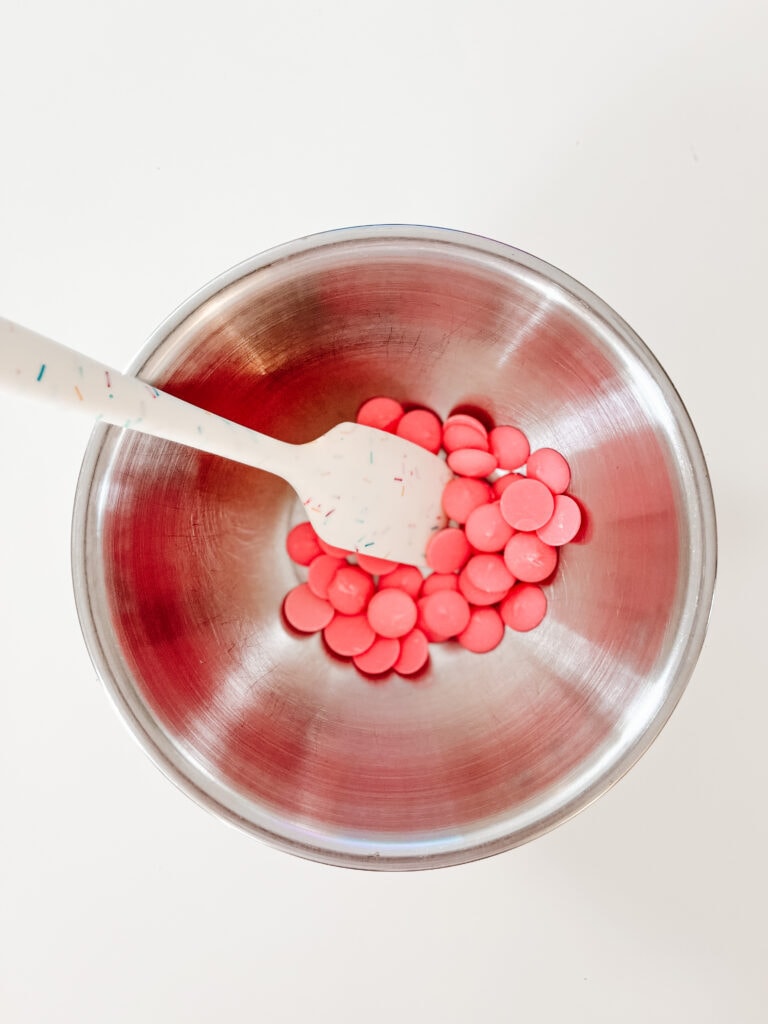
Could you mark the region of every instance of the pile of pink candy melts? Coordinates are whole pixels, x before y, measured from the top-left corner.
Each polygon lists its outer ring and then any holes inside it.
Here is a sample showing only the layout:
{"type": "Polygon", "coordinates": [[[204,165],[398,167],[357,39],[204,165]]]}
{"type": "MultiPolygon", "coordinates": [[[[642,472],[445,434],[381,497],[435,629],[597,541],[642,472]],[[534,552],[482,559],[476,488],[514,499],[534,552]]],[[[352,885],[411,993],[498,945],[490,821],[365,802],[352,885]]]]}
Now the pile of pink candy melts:
{"type": "Polygon", "coordinates": [[[307,521],[291,529],[286,544],[290,559],[307,568],[307,579],[288,593],[284,605],[285,619],[300,633],[320,632],[332,653],[349,658],[362,673],[376,675],[391,671],[408,676],[420,671],[429,661],[429,644],[454,641],[472,653],[491,652],[502,641],[506,627],[523,633],[536,627],[544,617],[548,603],[542,584],[550,582],[558,565],[558,549],[576,537],[581,525],[581,508],[568,493],[571,471],[565,458],[551,447],[532,451],[522,430],[504,425],[488,430],[474,415],[452,414],[443,423],[433,411],[422,409],[407,411],[394,398],[373,397],[360,408],[356,422],[395,433],[438,454],[442,448],[455,477],[445,487],[441,501],[450,525],[434,533],[425,552],[430,572],[334,547],[321,540],[307,521]]]}

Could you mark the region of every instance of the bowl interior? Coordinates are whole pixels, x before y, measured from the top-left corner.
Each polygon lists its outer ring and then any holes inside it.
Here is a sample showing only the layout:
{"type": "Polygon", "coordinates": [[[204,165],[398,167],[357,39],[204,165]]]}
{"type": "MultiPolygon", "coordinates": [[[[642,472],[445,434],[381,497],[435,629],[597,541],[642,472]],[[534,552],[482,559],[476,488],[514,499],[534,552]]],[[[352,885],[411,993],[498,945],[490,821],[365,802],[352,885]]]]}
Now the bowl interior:
{"type": "Polygon", "coordinates": [[[672,387],[644,346],[604,304],[563,274],[516,250],[450,232],[382,229],[321,236],[244,265],[197,297],[157,332],[141,361],[141,376],[180,397],[286,441],[304,442],[354,414],[364,399],[382,393],[447,414],[457,407],[485,409],[496,422],[520,425],[535,447],[554,446],[572,465],[572,492],[582,504],[585,525],[576,541],[564,549],[543,625],[528,634],[508,634],[495,652],[478,656],[451,645],[432,646],[431,667],[417,678],[368,680],[326,651],[319,636],[299,636],[286,627],[280,612],[283,597],[303,574],[284,554],[284,535],[301,516],[297,498],[282,480],[246,467],[116,428],[99,428],[92,439],[79,488],[74,547],[78,602],[88,642],[102,675],[138,736],[165,770],[204,804],[290,850],[337,863],[400,868],[463,861],[520,843],[562,820],[607,788],[651,742],[680,696],[702,641],[714,570],[712,502],[696,437],[672,387]]]}

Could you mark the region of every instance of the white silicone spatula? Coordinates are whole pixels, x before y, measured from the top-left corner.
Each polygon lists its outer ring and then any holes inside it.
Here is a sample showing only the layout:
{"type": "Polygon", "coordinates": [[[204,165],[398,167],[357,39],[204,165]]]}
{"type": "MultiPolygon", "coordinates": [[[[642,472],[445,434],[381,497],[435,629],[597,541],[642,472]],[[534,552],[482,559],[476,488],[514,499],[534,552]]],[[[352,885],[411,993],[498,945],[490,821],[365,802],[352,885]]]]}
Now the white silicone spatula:
{"type": "Polygon", "coordinates": [[[284,478],[296,491],[308,518],[321,538],[338,547],[414,565],[425,565],[424,551],[431,534],[446,523],[441,504],[442,490],[452,474],[443,460],[415,444],[388,433],[354,423],[341,423],[316,440],[299,445],[285,443],[200,409],[10,321],[0,318],[0,387],[71,407],[104,422],[186,445],[261,469],[284,478]]]}

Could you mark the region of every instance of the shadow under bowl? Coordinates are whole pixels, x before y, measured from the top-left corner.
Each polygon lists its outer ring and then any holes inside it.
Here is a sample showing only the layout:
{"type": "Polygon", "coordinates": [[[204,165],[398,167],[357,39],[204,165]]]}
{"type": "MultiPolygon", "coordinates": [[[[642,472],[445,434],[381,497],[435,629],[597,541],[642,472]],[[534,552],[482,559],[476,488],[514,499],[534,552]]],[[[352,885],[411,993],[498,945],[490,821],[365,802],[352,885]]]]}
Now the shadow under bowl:
{"type": "Polygon", "coordinates": [[[497,422],[521,426],[534,448],[551,445],[566,454],[586,524],[578,538],[563,550],[544,622],[529,634],[508,633],[496,651],[477,656],[453,644],[432,646],[431,666],[416,678],[366,679],[327,652],[319,636],[298,636],[285,625],[280,610],[285,593],[303,577],[284,552],[285,535],[302,516],[296,496],[281,480],[251,468],[118,428],[97,426],[88,447],[77,491],[73,531],[73,565],[77,605],[87,645],[108,690],[145,749],[175,782],[210,810],[288,851],[329,863],[368,868],[422,868],[460,863],[511,848],[557,825],[608,789],[648,748],[681,696],[701,649],[714,585],[716,544],[712,497],[701,447],[679,396],[648,349],[614,312],[575,280],[528,254],[486,239],[443,229],[389,226],[338,230],[287,244],[237,266],[192,297],[157,330],[131,370],[151,383],[202,407],[289,442],[306,442],[340,421],[352,419],[362,401],[379,393],[432,408],[442,416],[459,407],[484,409],[497,422]]]}

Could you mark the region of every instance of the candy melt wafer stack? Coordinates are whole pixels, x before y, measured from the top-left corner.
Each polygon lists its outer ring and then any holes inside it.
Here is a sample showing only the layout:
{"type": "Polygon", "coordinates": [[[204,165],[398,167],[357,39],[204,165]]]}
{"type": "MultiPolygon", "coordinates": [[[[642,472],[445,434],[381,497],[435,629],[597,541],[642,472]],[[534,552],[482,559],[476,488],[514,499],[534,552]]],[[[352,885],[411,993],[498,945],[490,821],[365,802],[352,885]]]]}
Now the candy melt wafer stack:
{"type": "Polygon", "coordinates": [[[488,653],[502,641],[506,628],[525,633],[539,625],[548,609],[544,587],[556,573],[559,549],[577,535],[581,525],[580,505],[567,493],[572,475],[566,459],[552,447],[532,451],[522,430],[505,424],[488,430],[478,418],[465,414],[452,414],[443,423],[434,412],[422,408],[407,411],[393,398],[374,397],[362,405],[356,422],[395,433],[438,454],[442,449],[455,476],[444,489],[442,503],[450,524],[433,535],[426,552],[429,572],[371,556],[364,551],[350,552],[327,545],[306,522],[291,529],[286,550],[295,563],[307,567],[307,579],[286,595],[284,617],[300,633],[322,632],[325,643],[337,655],[350,658],[360,672],[373,676],[392,671],[408,677],[422,670],[428,662],[430,644],[452,641],[474,653],[488,653]]]}

